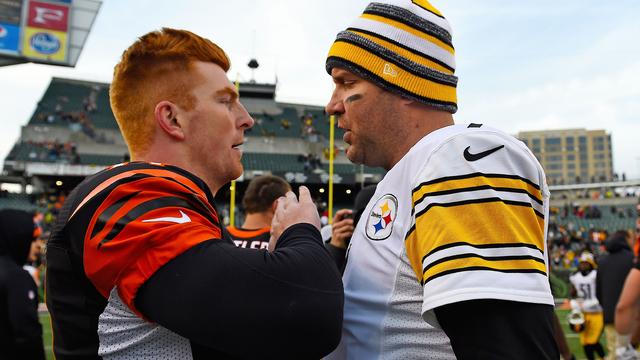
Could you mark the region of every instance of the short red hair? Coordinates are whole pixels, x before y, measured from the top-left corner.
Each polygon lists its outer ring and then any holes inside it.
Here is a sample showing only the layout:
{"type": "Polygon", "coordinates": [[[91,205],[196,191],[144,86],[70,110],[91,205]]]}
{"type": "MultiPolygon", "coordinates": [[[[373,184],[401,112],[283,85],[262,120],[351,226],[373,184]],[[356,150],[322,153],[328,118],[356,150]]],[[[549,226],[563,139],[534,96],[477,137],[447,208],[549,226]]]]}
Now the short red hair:
{"type": "Polygon", "coordinates": [[[153,115],[156,104],[164,100],[170,101],[188,110],[195,106],[195,100],[190,91],[197,79],[190,72],[192,63],[198,61],[216,63],[226,72],[230,66],[229,59],[223,50],[211,41],[188,31],[168,28],[163,28],[144,35],[131,45],[123,54],[120,62],[115,66],[113,79],[110,89],[110,103],[119,127],[133,157],[146,151],[150,147],[155,127],[153,120],[153,115]]]}

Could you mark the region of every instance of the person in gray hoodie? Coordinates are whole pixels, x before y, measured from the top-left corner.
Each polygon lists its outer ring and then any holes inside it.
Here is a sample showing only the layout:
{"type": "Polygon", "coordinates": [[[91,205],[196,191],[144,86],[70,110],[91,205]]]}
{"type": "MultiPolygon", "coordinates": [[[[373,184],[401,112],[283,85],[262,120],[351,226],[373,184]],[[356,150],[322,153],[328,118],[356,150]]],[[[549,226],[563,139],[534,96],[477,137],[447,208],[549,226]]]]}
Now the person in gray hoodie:
{"type": "Polygon", "coordinates": [[[25,211],[4,209],[0,211],[0,359],[10,360],[15,359],[45,359],[42,335],[42,328],[39,322],[37,313],[38,301],[37,287],[32,277],[23,267],[27,260],[34,234],[34,227],[33,216],[25,211]]]}
{"type": "Polygon", "coordinates": [[[596,279],[596,295],[603,308],[606,339],[607,341],[608,359],[614,359],[617,339],[617,335],[614,324],[616,305],[618,302],[626,278],[633,265],[634,255],[630,247],[630,234],[626,231],[617,231],[605,241],[605,246],[607,253],[603,255],[599,258],[599,267],[596,279]]]}

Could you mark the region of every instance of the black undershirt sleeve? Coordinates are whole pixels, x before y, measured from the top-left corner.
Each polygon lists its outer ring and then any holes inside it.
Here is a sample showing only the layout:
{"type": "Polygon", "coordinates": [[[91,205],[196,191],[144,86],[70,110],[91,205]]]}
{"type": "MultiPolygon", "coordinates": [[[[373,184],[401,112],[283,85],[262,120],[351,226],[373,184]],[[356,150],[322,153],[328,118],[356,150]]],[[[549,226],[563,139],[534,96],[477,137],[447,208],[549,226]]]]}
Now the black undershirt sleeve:
{"type": "Polygon", "coordinates": [[[457,359],[461,360],[472,359],[484,359],[557,360],[560,356],[554,338],[553,320],[554,310],[552,306],[548,305],[489,299],[458,302],[442,306],[435,309],[435,313],[440,325],[449,338],[457,359]]]}
{"type": "Polygon", "coordinates": [[[346,249],[337,247],[329,243],[325,243],[325,247],[334,261],[338,269],[342,274],[344,271],[346,256],[346,249]]]}
{"type": "Polygon", "coordinates": [[[139,310],[148,318],[201,346],[212,349],[212,353],[223,354],[235,358],[279,358],[318,359],[328,354],[338,345],[341,334],[343,307],[343,291],[341,279],[333,260],[322,243],[319,231],[310,224],[297,224],[287,229],[280,237],[275,252],[238,248],[230,242],[218,239],[204,242],[188,250],[159,269],[138,291],[135,302],[139,310]]]}

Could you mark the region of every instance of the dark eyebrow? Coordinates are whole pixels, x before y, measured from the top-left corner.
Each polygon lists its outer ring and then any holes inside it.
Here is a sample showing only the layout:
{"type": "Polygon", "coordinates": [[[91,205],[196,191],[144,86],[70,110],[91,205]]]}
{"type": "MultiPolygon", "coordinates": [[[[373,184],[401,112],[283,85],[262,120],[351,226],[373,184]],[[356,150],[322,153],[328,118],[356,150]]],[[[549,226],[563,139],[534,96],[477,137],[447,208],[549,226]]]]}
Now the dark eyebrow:
{"type": "Polygon", "coordinates": [[[233,88],[228,86],[224,88],[215,92],[215,96],[220,96],[229,95],[233,98],[230,100],[234,101],[238,98],[238,94],[236,90],[233,88]]]}
{"type": "Polygon", "coordinates": [[[352,74],[351,74],[348,72],[344,71],[340,71],[334,76],[333,74],[332,77],[334,82],[343,82],[348,80],[352,80],[350,78],[352,74]]]}

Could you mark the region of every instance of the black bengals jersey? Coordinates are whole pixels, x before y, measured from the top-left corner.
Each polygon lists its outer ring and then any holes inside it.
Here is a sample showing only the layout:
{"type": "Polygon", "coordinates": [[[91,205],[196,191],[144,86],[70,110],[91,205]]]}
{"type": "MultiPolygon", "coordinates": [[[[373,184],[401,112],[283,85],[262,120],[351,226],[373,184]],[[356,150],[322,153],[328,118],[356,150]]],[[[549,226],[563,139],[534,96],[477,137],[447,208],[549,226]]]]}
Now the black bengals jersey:
{"type": "Polygon", "coordinates": [[[124,301],[134,310],[135,291],[159,268],[174,257],[200,242],[222,237],[216,212],[212,205],[213,196],[204,182],[191,174],[176,167],[145,163],[129,163],[110,167],[84,180],[69,196],[60,212],[47,246],[47,274],[46,278],[47,304],[51,314],[54,337],[54,350],[60,359],[66,356],[97,354],[98,342],[97,330],[99,316],[105,308],[109,293],[114,286],[118,286],[124,301]],[[188,225],[168,222],[146,222],[140,218],[156,218],[184,214],[192,220],[188,225]],[[165,238],[166,243],[158,246],[152,242],[165,238]],[[150,262],[151,257],[165,260],[150,262]],[[175,230],[180,225],[180,232],[175,230]]]}
{"type": "Polygon", "coordinates": [[[213,196],[205,183],[195,175],[176,167],[154,163],[134,162],[110,167],[84,180],[68,197],[57,219],[47,247],[46,299],[52,322],[54,351],[57,359],[100,358],[99,353],[116,358],[147,355],[157,358],[171,354],[177,358],[321,358],[336,346],[340,336],[343,294],[340,277],[323,247],[318,230],[308,224],[293,225],[283,233],[274,252],[237,248],[220,225],[213,203],[213,196]],[[247,346],[234,335],[247,328],[265,335],[256,340],[255,346],[247,346]],[[283,339],[296,345],[292,347],[272,346],[283,339]],[[255,307],[255,298],[261,298],[265,304],[255,307]]]}

